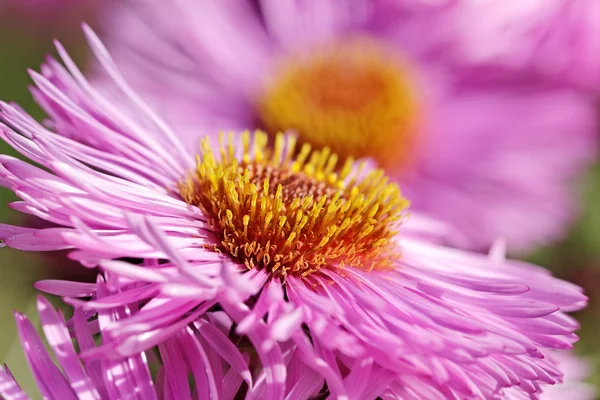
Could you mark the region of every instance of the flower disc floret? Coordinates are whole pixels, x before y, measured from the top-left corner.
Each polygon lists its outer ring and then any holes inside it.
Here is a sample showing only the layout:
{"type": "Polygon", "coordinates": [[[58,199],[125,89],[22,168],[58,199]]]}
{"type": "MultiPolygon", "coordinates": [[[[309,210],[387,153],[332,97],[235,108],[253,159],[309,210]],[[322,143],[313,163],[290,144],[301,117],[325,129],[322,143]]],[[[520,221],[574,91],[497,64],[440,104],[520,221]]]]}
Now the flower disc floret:
{"type": "Polygon", "coordinates": [[[258,112],[260,120],[269,133],[294,129],[299,135],[300,141],[310,143],[317,148],[328,146],[341,157],[373,157],[383,167],[397,166],[407,161],[414,146],[416,137],[415,133],[420,117],[419,101],[408,66],[403,62],[389,55],[394,53],[375,41],[362,38],[326,45],[307,56],[298,56],[286,59],[272,81],[258,101],[258,112]]]}
{"type": "Polygon", "coordinates": [[[275,275],[284,277],[290,275],[305,277],[324,268],[341,269],[348,265],[368,271],[388,268],[391,257],[398,255],[391,240],[408,204],[397,185],[390,183],[380,169],[363,174],[363,167],[353,170],[353,161],[349,158],[340,169],[336,169],[338,157],[327,148],[313,152],[309,144],[304,144],[296,153],[295,138],[277,135],[272,151],[268,146],[268,136],[261,131],[251,135],[247,131],[243,137],[243,155],[239,162],[231,138],[226,145],[221,145],[220,158],[215,157],[207,144],[203,145],[201,153],[198,157],[196,171],[178,186],[184,201],[201,208],[208,217],[210,225],[222,234],[220,244],[216,249],[229,254],[248,268],[264,269],[275,275]]]}

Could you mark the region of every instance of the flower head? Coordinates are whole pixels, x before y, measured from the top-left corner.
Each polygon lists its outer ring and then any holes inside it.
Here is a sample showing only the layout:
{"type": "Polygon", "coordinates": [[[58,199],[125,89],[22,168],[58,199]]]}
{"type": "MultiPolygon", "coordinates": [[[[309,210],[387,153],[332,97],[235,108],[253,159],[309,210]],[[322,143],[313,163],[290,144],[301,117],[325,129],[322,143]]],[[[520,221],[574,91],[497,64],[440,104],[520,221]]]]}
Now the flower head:
{"type": "Polygon", "coordinates": [[[130,81],[177,130],[182,139],[194,146],[200,136],[213,135],[223,129],[263,128],[273,139],[279,131],[296,131],[299,142],[329,148],[340,157],[371,158],[395,181],[400,183],[415,209],[452,224],[459,231],[451,238],[454,244],[485,249],[498,237],[506,238],[511,249],[524,250],[560,236],[576,208],[570,193],[573,178],[593,156],[596,127],[595,99],[599,74],[598,43],[592,39],[597,8],[588,1],[534,2],[529,6],[493,1],[446,1],[424,4],[412,1],[345,1],[291,2],[283,5],[278,1],[215,3],[184,1],[172,6],[160,1],[130,1],[129,6],[115,10],[110,27],[109,47],[130,81]],[[511,42],[503,43],[508,25],[511,42]]]}
{"type": "MultiPolygon", "coordinates": [[[[62,296],[102,329],[102,345],[82,351],[83,360],[113,363],[170,342],[183,333],[197,328],[204,341],[244,379],[248,397],[269,399],[304,398],[312,394],[336,398],[417,397],[427,393],[429,397],[498,398],[506,387],[535,396],[546,386],[560,382],[562,373],[544,354],[545,349],[569,349],[576,340],[577,322],[564,313],[584,307],[586,299],[577,286],[553,278],[543,269],[503,259],[503,252],[497,249],[489,256],[445,248],[437,243],[448,231],[418,214],[405,218],[407,203],[396,184],[389,183],[379,169],[336,156],[328,149],[314,150],[308,145],[297,146],[293,136],[276,135],[272,147],[263,133],[237,135],[212,148],[206,143],[195,160],[176,134],[142,102],[130,88],[95,35],[86,29],[93,51],[120,91],[118,101],[112,101],[86,80],[59,44],[58,49],[67,69],[51,60],[39,75],[32,71],[35,97],[52,118],[44,127],[14,105],[0,103],[3,139],[45,169],[8,156],[1,156],[0,182],[22,197],[13,207],[60,225],[40,230],[0,225],[0,237],[9,246],[29,250],[70,249],[70,256],[88,266],[100,266],[106,283],[95,285],[66,282],[40,282],[37,288],[62,296]]],[[[218,376],[207,386],[216,398],[220,392],[211,385],[221,381],[218,376]]]]}

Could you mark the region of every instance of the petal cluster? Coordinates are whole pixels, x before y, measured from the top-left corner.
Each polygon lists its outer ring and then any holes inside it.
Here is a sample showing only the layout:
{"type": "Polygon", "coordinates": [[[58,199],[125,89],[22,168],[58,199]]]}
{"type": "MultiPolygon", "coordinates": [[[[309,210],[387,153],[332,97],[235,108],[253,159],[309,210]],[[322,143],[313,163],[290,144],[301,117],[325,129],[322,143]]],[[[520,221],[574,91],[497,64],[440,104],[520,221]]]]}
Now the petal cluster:
{"type": "MultiPolygon", "coordinates": [[[[135,311],[125,306],[107,308],[98,314],[98,318],[90,323],[84,310],[76,309],[73,318],[67,323],[60,311],[56,311],[46,299],[41,297],[37,300],[43,331],[59,366],[56,366],[30,321],[18,312],[15,316],[23,350],[40,392],[45,399],[98,399],[192,399],[192,393],[199,398],[233,399],[244,381],[250,382],[250,375],[246,363],[248,357],[244,358],[232,344],[224,342],[225,335],[214,327],[201,321],[177,332],[154,349],[155,353],[139,353],[117,360],[80,359],[80,355],[96,350],[95,336],[99,333],[103,343],[108,344],[115,340],[105,333],[107,328],[123,317],[131,315],[135,311]],[[188,375],[192,377],[193,387],[188,381],[188,375]],[[157,371],[154,379],[151,368],[157,371]],[[219,354],[226,351],[224,358],[219,354]]],[[[0,369],[0,395],[7,400],[30,399],[20,388],[8,369],[0,369]]],[[[96,287],[96,293],[99,298],[113,294],[101,279],[96,287]]]]}

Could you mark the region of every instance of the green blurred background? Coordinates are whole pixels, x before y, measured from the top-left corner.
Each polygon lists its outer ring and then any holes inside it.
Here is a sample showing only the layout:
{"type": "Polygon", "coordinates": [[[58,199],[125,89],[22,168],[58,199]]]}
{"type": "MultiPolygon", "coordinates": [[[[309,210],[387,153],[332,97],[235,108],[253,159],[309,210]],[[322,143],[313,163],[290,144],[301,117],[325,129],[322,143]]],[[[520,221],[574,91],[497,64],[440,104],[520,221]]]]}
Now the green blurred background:
{"type": "MultiPolygon", "coordinates": [[[[20,8],[14,3],[4,3],[5,0],[0,0],[0,99],[9,102],[16,102],[38,119],[43,119],[44,114],[32,99],[28,89],[31,82],[27,69],[38,70],[47,55],[54,54],[53,39],[56,38],[69,48],[78,64],[86,67],[87,49],[78,21],[85,20],[93,23],[94,17],[93,8],[89,7],[73,10],[69,13],[51,9],[32,13],[26,8],[20,8]]],[[[5,247],[0,249],[0,334],[0,362],[8,365],[18,381],[26,392],[36,398],[37,389],[24,357],[17,335],[13,317],[14,310],[27,314],[34,324],[39,325],[36,306],[36,292],[32,285],[36,280],[52,278],[82,278],[81,270],[72,268],[72,264],[61,254],[22,252],[5,247]]],[[[0,188],[0,223],[21,224],[32,222],[24,219],[22,214],[11,209],[6,205],[18,199],[9,189],[0,188]]],[[[16,152],[0,140],[0,153],[18,156],[16,152]]],[[[92,275],[88,274],[84,277],[90,279],[92,275]]]]}
{"type": "MultiPolygon", "coordinates": [[[[577,315],[582,325],[580,332],[581,340],[577,346],[577,352],[589,361],[593,369],[590,379],[600,390],[600,340],[597,335],[600,330],[600,164],[596,164],[582,179],[581,185],[582,212],[577,222],[563,241],[537,251],[526,258],[550,269],[557,275],[583,286],[590,298],[590,307],[577,315]]],[[[38,69],[47,54],[54,54],[52,39],[57,37],[69,50],[81,67],[86,65],[86,47],[78,23],[82,18],[93,24],[93,10],[80,10],[75,14],[49,18],[39,13],[29,15],[21,10],[9,10],[0,5],[0,100],[15,101],[37,118],[42,119],[43,114],[33,101],[27,89],[30,83],[27,68],[38,69]]],[[[77,272],[62,254],[39,254],[16,251],[8,248],[0,248],[0,361],[9,365],[14,375],[26,391],[32,395],[37,392],[22,353],[13,319],[14,309],[27,314],[37,325],[36,293],[32,286],[35,281],[48,278],[82,278],[81,271],[77,272]]],[[[17,198],[7,189],[0,188],[0,221],[4,223],[27,223],[20,214],[6,206],[17,198]]],[[[0,140],[0,153],[17,155],[0,140]]],[[[88,273],[86,278],[91,279],[92,275],[88,273]]]]}

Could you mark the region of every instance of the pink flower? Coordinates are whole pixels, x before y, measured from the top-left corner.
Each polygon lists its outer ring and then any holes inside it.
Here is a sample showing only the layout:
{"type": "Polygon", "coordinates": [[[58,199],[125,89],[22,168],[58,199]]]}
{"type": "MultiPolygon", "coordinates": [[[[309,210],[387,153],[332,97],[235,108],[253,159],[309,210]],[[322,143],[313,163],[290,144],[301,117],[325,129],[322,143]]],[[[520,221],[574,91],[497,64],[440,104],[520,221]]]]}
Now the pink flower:
{"type": "Polygon", "coordinates": [[[287,130],[297,131],[301,140],[317,147],[328,146],[341,156],[371,157],[401,184],[416,210],[450,223],[459,231],[452,238],[453,244],[485,250],[497,237],[507,238],[510,250],[519,251],[559,238],[574,215],[573,180],[595,153],[596,115],[595,103],[600,67],[597,27],[598,7],[591,1],[524,2],[520,1],[442,1],[425,3],[411,0],[291,1],[176,2],[133,0],[114,12],[108,35],[109,48],[128,79],[194,149],[200,137],[227,129],[265,128],[269,134],[287,130]]]}
{"type": "MultiPolygon", "coordinates": [[[[50,59],[40,73],[30,72],[35,84],[34,97],[52,118],[44,127],[15,105],[0,103],[3,140],[41,167],[1,155],[0,182],[22,198],[11,207],[58,224],[57,228],[35,229],[1,225],[0,237],[6,245],[25,250],[71,250],[70,257],[88,266],[101,266],[106,284],[95,285],[70,282],[39,282],[38,288],[64,297],[102,330],[103,344],[82,350],[85,362],[99,361],[103,370],[126,357],[140,359],[142,352],[171,342],[193,327],[209,330],[202,343],[214,350],[247,383],[248,397],[264,399],[303,398],[323,390],[334,398],[419,397],[497,398],[506,387],[535,396],[545,386],[559,382],[562,374],[553,361],[543,356],[546,349],[571,349],[578,323],[564,313],[582,308],[587,302],[579,287],[553,278],[543,269],[503,258],[503,249],[497,246],[489,256],[446,248],[437,243],[454,231],[420,215],[405,216],[406,201],[396,184],[389,183],[382,171],[348,160],[336,168],[338,158],[328,150],[313,151],[309,145],[297,146],[295,136],[278,135],[270,148],[264,133],[225,136],[218,148],[205,141],[196,160],[172,129],[149,109],[126,83],[97,37],[86,27],[92,50],[117,89],[107,98],[85,79],[60,44],[57,49],[67,68],[50,59]],[[254,355],[248,364],[241,352],[254,355]]],[[[54,373],[44,369],[37,382],[53,381],[54,373]]],[[[36,375],[38,362],[32,352],[29,360],[36,375]]],[[[124,390],[130,390],[130,378],[124,378],[124,390]]],[[[207,387],[219,399],[219,388],[207,387]]],[[[175,371],[173,379],[187,376],[175,371]]],[[[33,336],[24,332],[27,344],[33,336]]],[[[103,383],[93,385],[100,392],[103,383]]]]}

